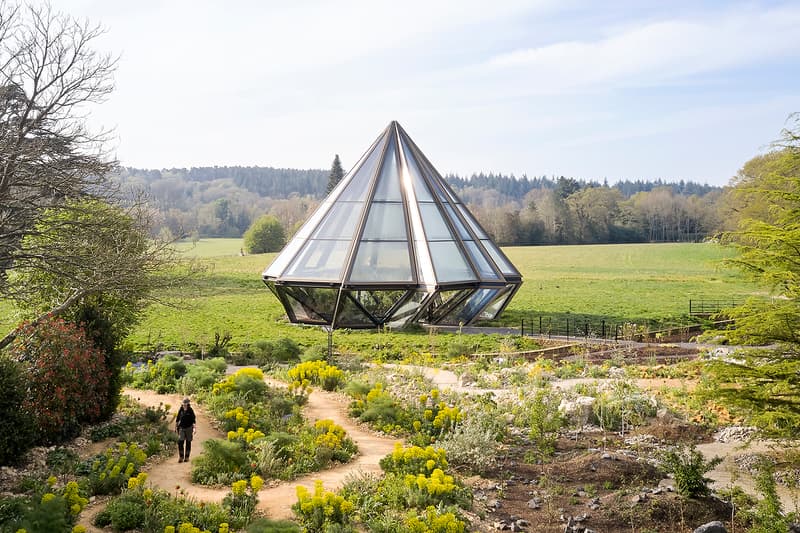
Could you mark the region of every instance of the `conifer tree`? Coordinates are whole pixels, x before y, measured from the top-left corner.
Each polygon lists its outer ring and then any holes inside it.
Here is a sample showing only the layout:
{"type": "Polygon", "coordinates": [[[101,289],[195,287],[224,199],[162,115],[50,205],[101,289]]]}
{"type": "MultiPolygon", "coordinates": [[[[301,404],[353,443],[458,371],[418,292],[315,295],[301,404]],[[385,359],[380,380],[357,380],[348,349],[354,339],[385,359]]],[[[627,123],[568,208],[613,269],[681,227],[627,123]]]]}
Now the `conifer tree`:
{"type": "Polygon", "coordinates": [[[336,154],[332,164],[331,170],[329,176],[326,194],[330,194],[330,193],[336,186],[340,182],[344,175],[344,172],[341,164],[340,159],[338,154],[336,154]]]}

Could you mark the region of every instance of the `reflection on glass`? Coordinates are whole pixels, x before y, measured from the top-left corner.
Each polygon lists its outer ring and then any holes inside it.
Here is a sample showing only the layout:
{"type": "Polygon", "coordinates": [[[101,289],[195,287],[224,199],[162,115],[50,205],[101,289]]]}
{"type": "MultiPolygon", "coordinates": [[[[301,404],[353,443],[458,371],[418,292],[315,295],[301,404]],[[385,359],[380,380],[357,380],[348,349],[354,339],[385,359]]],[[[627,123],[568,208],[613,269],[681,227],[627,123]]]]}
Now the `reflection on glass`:
{"type": "Polygon", "coordinates": [[[457,206],[459,211],[464,218],[470,226],[473,232],[477,235],[479,239],[487,239],[488,237],[479,226],[475,220],[472,216],[466,209],[463,204],[457,204],[457,206]]]}
{"type": "Polygon", "coordinates": [[[417,314],[423,305],[428,294],[424,292],[415,292],[412,296],[405,301],[393,314],[391,318],[387,323],[391,327],[397,328],[402,327],[411,321],[417,314]]]}
{"type": "Polygon", "coordinates": [[[285,276],[290,278],[301,279],[335,281],[340,279],[342,270],[350,243],[345,241],[309,240],[286,272],[285,276]]]}
{"type": "Polygon", "coordinates": [[[487,251],[495,263],[500,269],[503,274],[508,275],[513,275],[518,276],[519,274],[493,242],[487,239],[485,240],[481,240],[481,243],[487,251]]]}
{"type": "Polygon", "coordinates": [[[363,202],[336,202],[311,237],[315,239],[327,239],[352,240],[354,236],[356,225],[360,217],[363,206],[363,202]]]}
{"type": "Polygon", "coordinates": [[[361,168],[358,169],[350,182],[336,201],[365,201],[367,194],[370,189],[370,184],[375,174],[378,161],[385,145],[385,137],[376,146],[367,158],[361,168]]]}
{"type": "Polygon", "coordinates": [[[495,318],[513,293],[513,285],[509,285],[502,293],[498,294],[495,298],[480,314],[480,319],[492,320],[495,318]]]}
{"type": "Polygon", "coordinates": [[[348,297],[344,295],[340,301],[340,305],[336,317],[336,327],[369,327],[377,325],[376,321],[371,320],[369,316],[348,297]]]}
{"type": "Polygon", "coordinates": [[[392,240],[396,241],[407,239],[405,219],[402,203],[372,203],[362,237],[365,240],[383,240],[387,241],[392,240]]]}
{"type": "Polygon", "coordinates": [[[438,242],[430,242],[429,245],[437,278],[440,282],[471,281],[477,280],[477,277],[468,264],[459,248],[454,241],[440,241],[438,242]]]}
{"type": "Polygon", "coordinates": [[[433,197],[420,172],[419,167],[414,157],[412,152],[404,142],[403,145],[403,152],[405,156],[408,170],[410,174],[415,195],[418,202],[433,202],[433,197]]]}
{"type": "Polygon", "coordinates": [[[478,269],[480,276],[485,279],[499,279],[499,277],[474,241],[464,241],[464,244],[474,264],[478,269]]]}
{"type": "Polygon", "coordinates": [[[470,240],[473,238],[468,231],[456,214],[454,208],[450,204],[446,204],[445,209],[451,222],[452,222],[458,232],[461,239],[470,240]]]}
{"type": "Polygon", "coordinates": [[[358,290],[350,291],[349,295],[356,301],[369,313],[374,317],[380,320],[385,319],[388,313],[397,303],[401,299],[409,292],[404,289],[402,290],[358,290]]]}
{"type": "Polygon", "coordinates": [[[359,245],[350,276],[350,282],[409,282],[413,280],[408,246],[408,242],[384,242],[362,241],[359,245]]]}
{"type": "Polygon", "coordinates": [[[452,240],[453,236],[436,204],[432,203],[420,203],[419,206],[422,217],[425,236],[429,241],[444,240],[452,240]]]}
{"type": "Polygon", "coordinates": [[[374,195],[372,201],[385,201],[400,202],[402,199],[400,189],[400,183],[397,160],[396,160],[394,144],[395,143],[391,142],[386,152],[374,195]]]}
{"type": "Polygon", "coordinates": [[[440,322],[441,324],[456,325],[463,323],[466,324],[474,320],[483,307],[485,307],[497,293],[499,289],[478,289],[475,293],[454,309],[440,322]]]}

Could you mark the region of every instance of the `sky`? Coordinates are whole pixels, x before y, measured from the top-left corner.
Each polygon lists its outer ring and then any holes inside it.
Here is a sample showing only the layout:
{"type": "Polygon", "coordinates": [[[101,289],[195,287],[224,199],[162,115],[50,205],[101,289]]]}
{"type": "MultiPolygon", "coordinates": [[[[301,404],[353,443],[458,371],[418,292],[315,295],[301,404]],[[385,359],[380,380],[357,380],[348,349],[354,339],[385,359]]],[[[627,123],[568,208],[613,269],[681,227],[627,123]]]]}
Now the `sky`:
{"type": "Polygon", "coordinates": [[[328,169],[336,153],[347,171],[392,120],[397,120],[442,174],[491,172],[523,176],[564,176],[588,180],[685,180],[724,186],[747,160],[769,148],[793,112],[800,111],[800,1],[779,1],[507,0],[347,1],[171,0],[167,1],[51,0],[55,9],[103,26],[107,32],[97,41],[97,49],[119,56],[115,91],[106,102],[91,108],[90,124],[115,130],[112,152],[123,165],[144,168],[250,165],[328,169]]]}

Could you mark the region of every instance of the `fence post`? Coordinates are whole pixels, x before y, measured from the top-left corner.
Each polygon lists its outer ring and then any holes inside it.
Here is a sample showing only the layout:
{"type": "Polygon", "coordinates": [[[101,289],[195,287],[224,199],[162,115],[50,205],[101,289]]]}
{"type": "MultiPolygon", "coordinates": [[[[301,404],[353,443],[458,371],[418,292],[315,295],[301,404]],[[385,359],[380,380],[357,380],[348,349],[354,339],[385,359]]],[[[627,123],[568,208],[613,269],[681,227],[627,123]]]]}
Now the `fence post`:
{"type": "Polygon", "coordinates": [[[692,299],[689,299],[689,314],[691,317],[692,313],[692,299]]]}
{"type": "Polygon", "coordinates": [[[569,328],[569,320],[567,317],[566,324],[566,336],[568,340],[570,335],[569,328]]]}
{"type": "Polygon", "coordinates": [[[524,319],[521,319],[521,336],[525,337],[524,336],[524,319]]]}
{"type": "Polygon", "coordinates": [[[540,316],[539,319],[539,333],[541,336],[542,332],[542,316],[540,316]]]}
{"type": "Polygon", "coordinates": [[[584,332],[585,339],[589,337],[589,325],[587,320],[585,323],[584,332]]]}
{"type": "Polygon", "coordinates": [[[601,336],[604,340],[606,337],[606,327],[605,320],[602,320],[601,327],[601,336]]]}
{"type": "Polygon", "coordinates": [[[548,322],[548,337],[549,339],[552,338],[552,317],[549,317],[548,322]]]}

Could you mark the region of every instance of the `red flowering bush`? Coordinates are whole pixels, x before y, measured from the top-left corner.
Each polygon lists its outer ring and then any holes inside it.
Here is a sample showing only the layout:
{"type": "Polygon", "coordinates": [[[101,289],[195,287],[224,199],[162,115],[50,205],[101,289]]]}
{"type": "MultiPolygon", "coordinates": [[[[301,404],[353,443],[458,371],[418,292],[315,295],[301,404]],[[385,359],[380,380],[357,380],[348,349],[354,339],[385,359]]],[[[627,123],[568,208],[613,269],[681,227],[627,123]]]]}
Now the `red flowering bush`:
{"type": "Polygon", "coordinates": [[[104,362],[104,356],[87,337],[80,327],[59,318],[51,317],[34,326],[24,325],[11,349],[12,357],[23,364],[29,385],[28,393],[23,403],[23,410],[30,413],[34,424],[41,432],[36,438],[39,443],[47,444],[60,441],[78,434],[82,423],[90,423],[101,419],[104,402],[108,401],[110,374],[104,362]]]}

